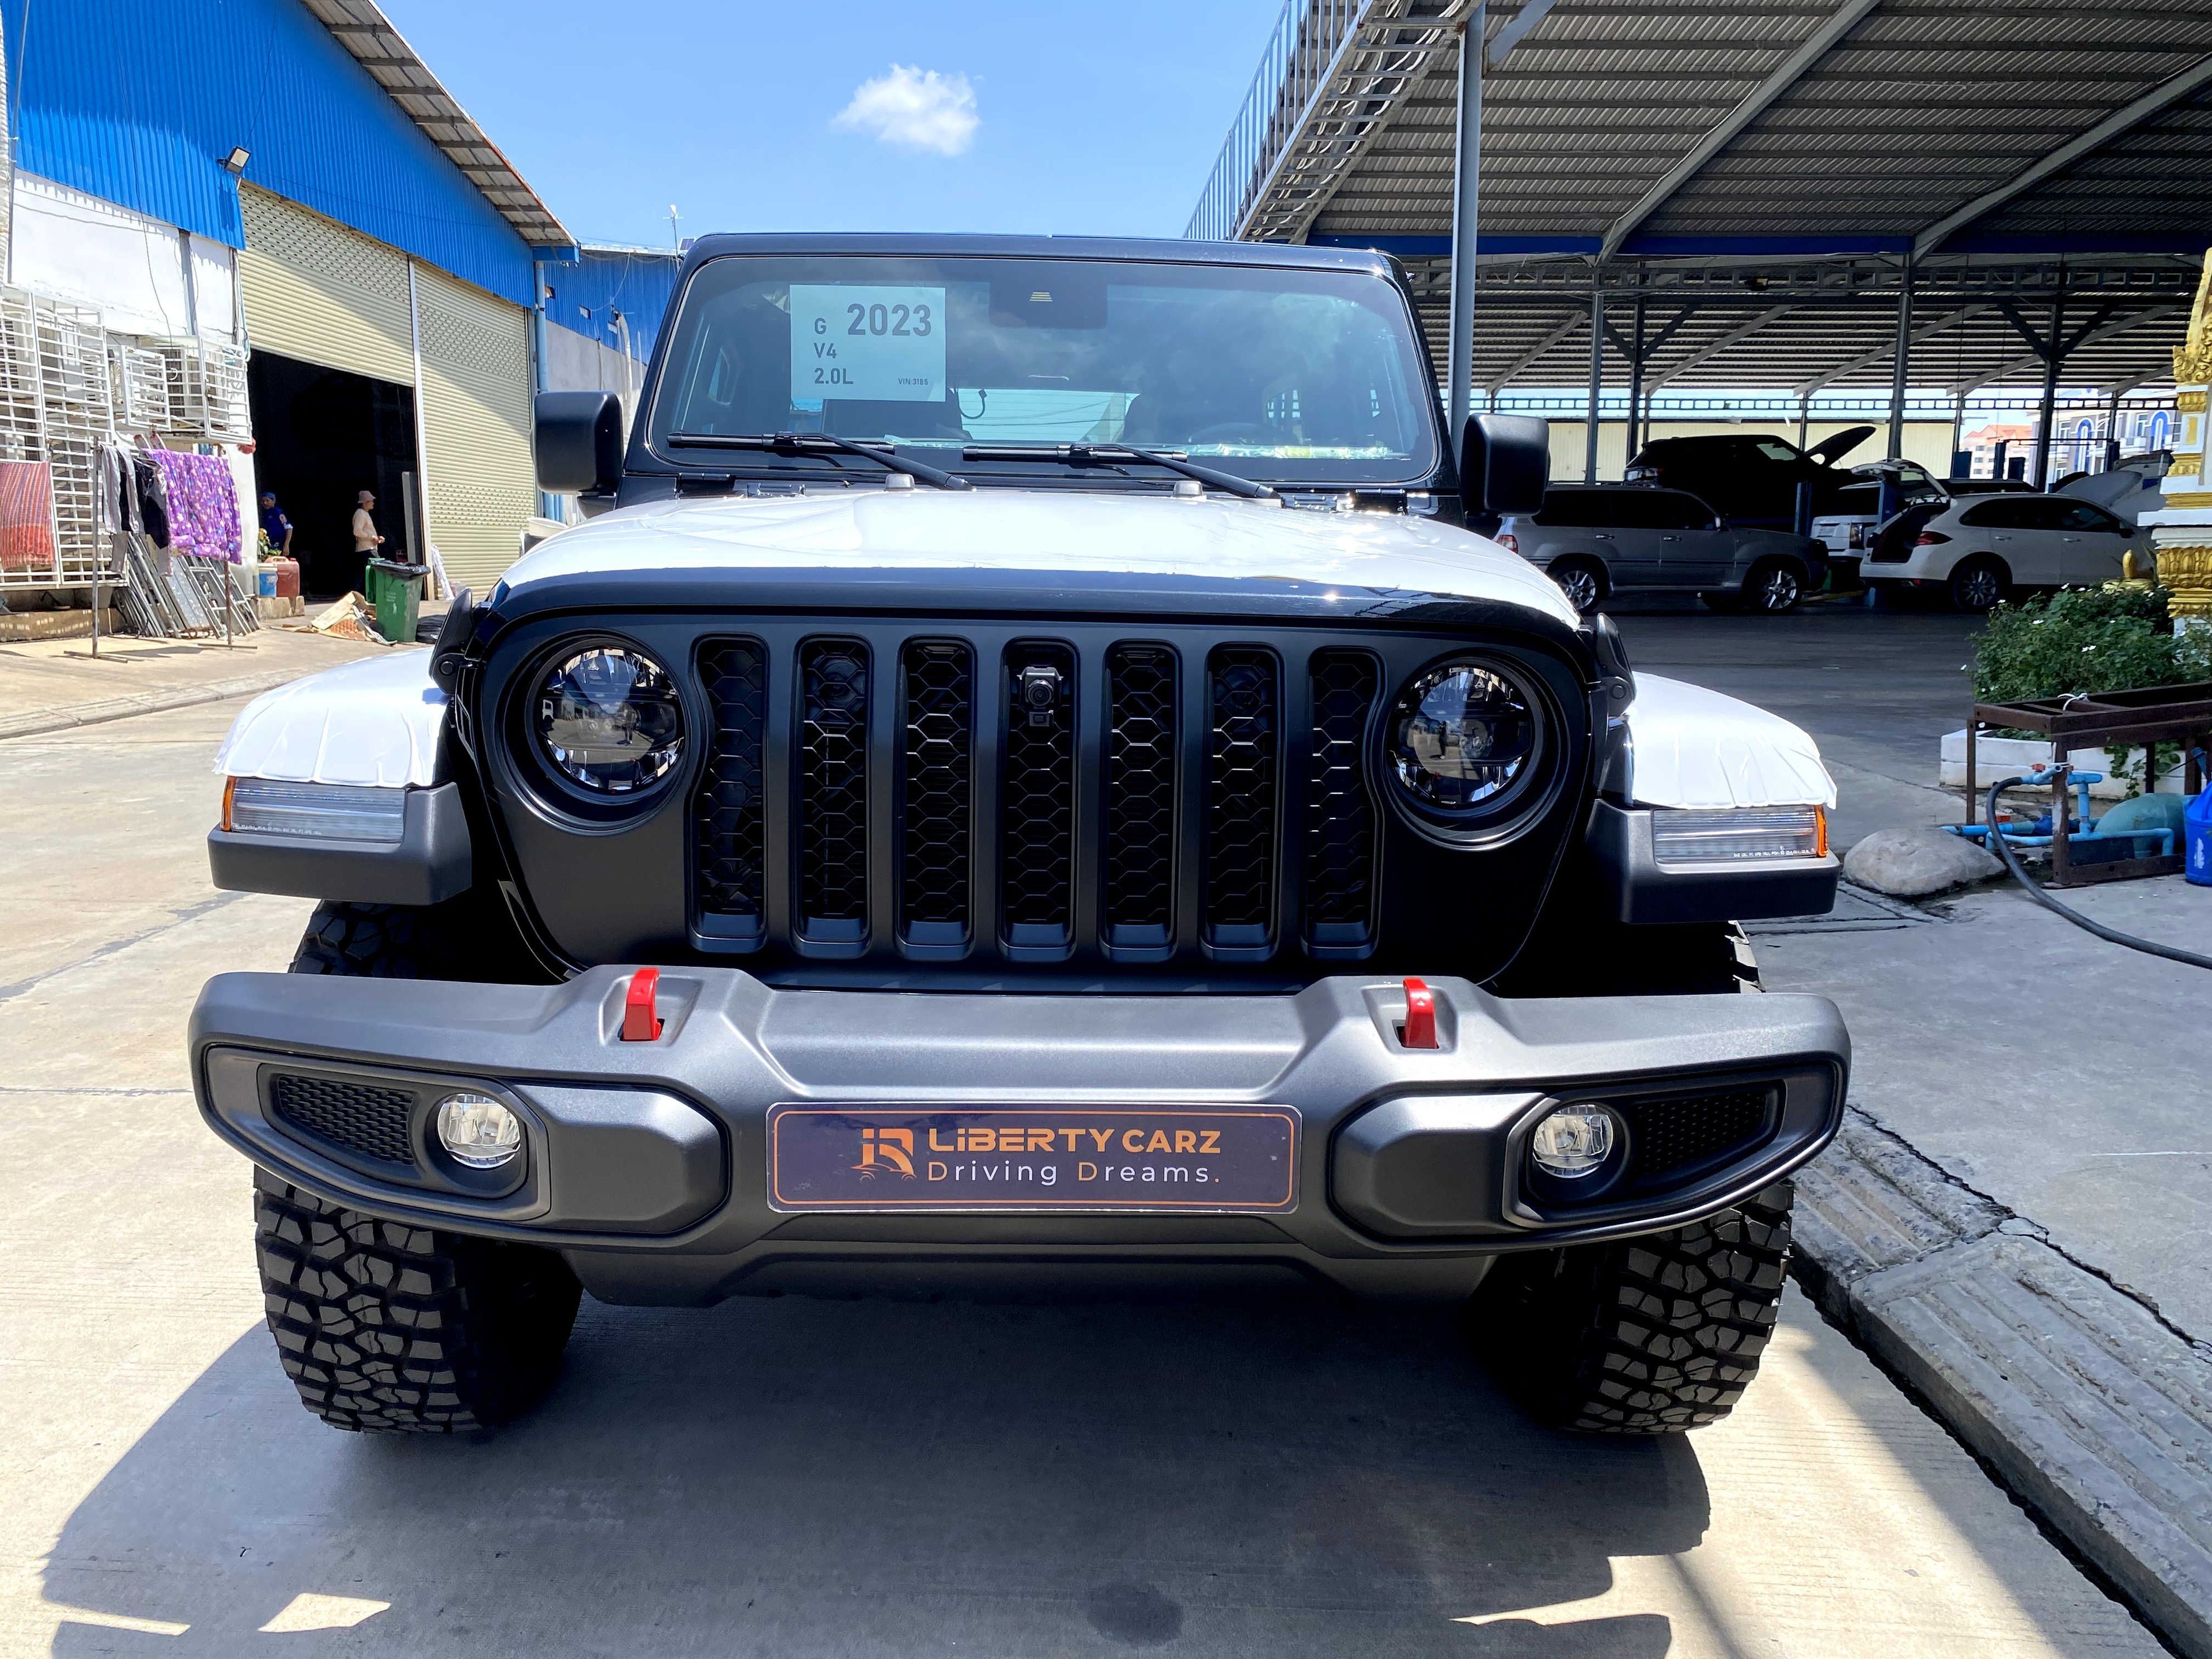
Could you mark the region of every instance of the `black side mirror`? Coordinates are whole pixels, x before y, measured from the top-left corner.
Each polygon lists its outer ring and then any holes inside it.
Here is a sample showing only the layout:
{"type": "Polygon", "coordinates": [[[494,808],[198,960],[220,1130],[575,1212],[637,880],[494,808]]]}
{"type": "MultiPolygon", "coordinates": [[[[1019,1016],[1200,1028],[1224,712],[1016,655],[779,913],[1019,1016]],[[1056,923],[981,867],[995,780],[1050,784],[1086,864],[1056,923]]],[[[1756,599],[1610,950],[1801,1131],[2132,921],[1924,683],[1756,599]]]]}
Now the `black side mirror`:
{"type": "Polygon", "coordinates": [[[613,493],[623,476],[623,411],[619,398],[610,392],[542,392],[536,396],[534,447],[536,475],[540,487],[552,494],[613,493]]]}
{"type": "Polygon", "coordinates": [[[1534,417],[1487,414],[1471,417],[1463,429],[1460,459],[1461,492],[1468,514],[1530,514],[1542,507],[1550,470],[1548,422],[1534,417]]]}

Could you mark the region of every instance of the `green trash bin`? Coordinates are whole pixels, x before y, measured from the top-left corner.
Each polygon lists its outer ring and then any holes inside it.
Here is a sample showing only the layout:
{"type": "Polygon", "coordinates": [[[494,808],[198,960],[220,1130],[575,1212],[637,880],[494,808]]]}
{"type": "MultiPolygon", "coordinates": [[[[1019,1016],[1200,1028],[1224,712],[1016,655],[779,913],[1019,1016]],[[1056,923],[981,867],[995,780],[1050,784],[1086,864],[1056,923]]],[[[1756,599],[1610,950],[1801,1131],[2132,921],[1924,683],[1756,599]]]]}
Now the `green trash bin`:
{"type": "Polygon", "coordinates": [[[379,632],[390,642],[414,643],[422,584],[429,573],[427,566],[372,558],[368,564],[365,596],[374,609],[379,632]]]}

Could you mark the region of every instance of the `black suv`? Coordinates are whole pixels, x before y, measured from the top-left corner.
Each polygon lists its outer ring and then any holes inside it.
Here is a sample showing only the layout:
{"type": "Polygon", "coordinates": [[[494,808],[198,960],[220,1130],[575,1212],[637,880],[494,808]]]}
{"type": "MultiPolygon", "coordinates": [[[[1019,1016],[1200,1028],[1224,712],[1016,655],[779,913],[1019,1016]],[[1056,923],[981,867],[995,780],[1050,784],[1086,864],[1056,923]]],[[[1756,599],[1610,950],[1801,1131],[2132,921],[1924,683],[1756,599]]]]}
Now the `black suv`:
{"type": "Polygon", "coordinates": [[[1790,529],[1796,526],[1799,486],[1811,484],[1813,517],[1838,512],[1840,494],[1853,483],[1853,475],[1835,465],[1876,431],[1871,425],[1847,428],[1806,450],[1775,434],[1710,434],[1654,440],[1644,445],[1625,469],[1626,481],[1661,484],[1699,496],[1730,523],[1747,527],[1790,529]]]}

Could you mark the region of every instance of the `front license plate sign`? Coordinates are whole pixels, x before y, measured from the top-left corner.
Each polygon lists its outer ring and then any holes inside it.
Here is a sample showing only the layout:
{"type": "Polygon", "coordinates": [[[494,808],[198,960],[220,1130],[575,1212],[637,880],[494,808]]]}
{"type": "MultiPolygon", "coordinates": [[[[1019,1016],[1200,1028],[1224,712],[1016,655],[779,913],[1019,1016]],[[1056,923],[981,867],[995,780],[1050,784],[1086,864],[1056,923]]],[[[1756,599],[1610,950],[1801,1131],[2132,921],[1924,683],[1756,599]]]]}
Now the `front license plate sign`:
{"type": "Polygon", "coordinates": [[[769,1111],[769,1201],[779,1211],[1016,1210],[1281,1212],[1294,1209],[1298,1115],[1292,1108],[1272,1106],[1224,1109],[1008,1107],[931,1109],[779,1105],[769,1111]]]}

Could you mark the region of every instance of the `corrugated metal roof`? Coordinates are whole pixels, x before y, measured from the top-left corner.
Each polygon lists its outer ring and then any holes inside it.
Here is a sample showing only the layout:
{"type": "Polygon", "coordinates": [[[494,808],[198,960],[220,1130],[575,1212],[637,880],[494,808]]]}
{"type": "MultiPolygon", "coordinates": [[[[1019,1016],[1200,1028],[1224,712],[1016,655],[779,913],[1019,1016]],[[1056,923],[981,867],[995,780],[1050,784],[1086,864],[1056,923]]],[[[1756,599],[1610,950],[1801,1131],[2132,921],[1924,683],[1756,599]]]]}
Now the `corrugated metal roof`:
{"type": "MultiPolygon", "coordinates": [[[[2051,300],[2063,286],[2068,383],[2116,386],[2164,378],[2212,228],[2212,171],[2192,164],[2212,149],[2212,13],[2197,0],[2124,0],[2099,8],[2029,0],[1557,0],[1485,74],[1476,383],[1578,384],[1589,374],[1591,293],[1601,264],[1612,332],[1607,376],[1621,380],[1639,292],[1648,336],[1670,330],[1645,372],[1668,384],[1845,385],[1889,380],[1904,256],[1914,252],[1913,383],[1962,386],[2042,375],[2030,340],[2048,337],[2051,300]]],[[[1439,360],[1449,273],[1460,27],[1468,0],[1290,0],[1188,234],[1381,246],[1407,258],[1420,283],[1439,360]]],[[[1486,33],[1492,54],[1534,0],[1492,0],[1486,33]]]]}
{"type": "MultiPolygon", "coordinates": [[[[1608,382],[1626,382],[1638,303],[1644,312],[1645,387],[1770,386],[1794,392],[1888,385],[1892,378],[1900,269],[1896,262],[1850,261],[1727,263],[1629,259],[1608,270],[1605,290],[1608,382]]],[[[2048,340],[2056,305],[2069,386],[2111,389],[2168,381],[2172,349],[2182,342],[2197,281],[2196,262],[2177,258],[2070,261],[2065,267],[1984,257],[1923,268],[1914,283],[1911,385],[1964,394],[1983,386],[2033,384],[2044,373],[2034,341],[2048,340]]],[[[1587,260],[1522,264],[1486,260],[1477,293],[1473,380],[1478,387],[1580,386],[1589,373],[1592,271],[1587,260]]],[[[1408,260],[1435,359],[1443,359],[1449,259],[1408,260]]]]}
{"type": "Polygon", "coordinates": [[[222,162],[234,145],[250,151],[246,179],[523,306],[532,303],[530,223],[541,239],[565,243],[568,235],[541,206],[495,198],[495,168],[478,167],[491,189],[457,163],[453,146],[439,142],[429,93],[408,93],[421,107],[411,111],[304,0],[70,0],[65,5],[0,0],[18,162],[27,170],[234,247],[242,242],[236,183],[222,162]]]}
{"type": "Polygon", "coordinates": [[[309,9],[533,248],[573,247],[575,239],[522,179],[519,172],[440,82],[373,0],[303,0],[309,9]]]}

